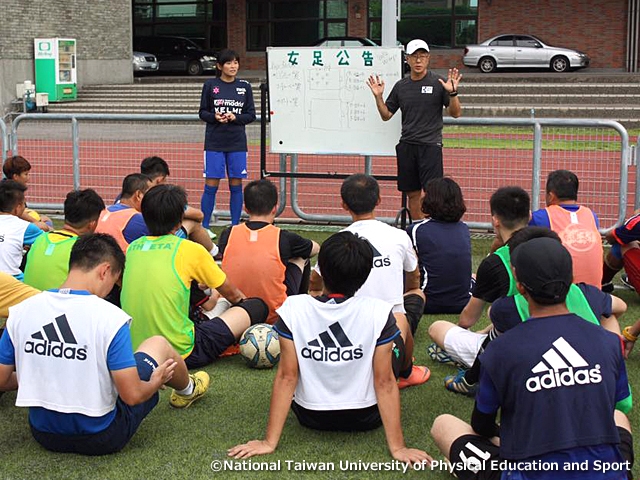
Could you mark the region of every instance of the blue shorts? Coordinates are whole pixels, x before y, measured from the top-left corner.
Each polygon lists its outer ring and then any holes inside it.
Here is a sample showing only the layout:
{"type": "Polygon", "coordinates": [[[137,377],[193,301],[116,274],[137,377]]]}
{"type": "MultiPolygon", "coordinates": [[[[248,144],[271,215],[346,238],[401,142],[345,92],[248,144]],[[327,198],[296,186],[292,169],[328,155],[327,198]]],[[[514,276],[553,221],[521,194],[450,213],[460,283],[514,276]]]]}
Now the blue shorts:
{"type": "MultiPolygon", "coordinates": [[[[130,406],[124,402],[118,397],[116,404],[116,416],[110,425],[104,430],[94,434],[78,435],[65,435],[41,432],[31,427],[32,434],[37,442],[47,449],[55,452],[72,453],[87,455],[105,455],[120,451],[129,441],[133,436],[143,420],[157,404],[159,399],[159,395],[157,391],[150,399],[138,405],[130,406]]],[[[136,352],[135,356],[139,378],[144,381],[148,381],[158,364],[153,358],[143,352],[136,352]]]]}
{"type": "Polygon", "coordinates": [[[204,151],[204,168],[203,177],[208,178],[221,179],[227,176],[230,178],[247,178],[248,174],[247,169],[247,152],[242,151],[228,152],[204,151]]]}

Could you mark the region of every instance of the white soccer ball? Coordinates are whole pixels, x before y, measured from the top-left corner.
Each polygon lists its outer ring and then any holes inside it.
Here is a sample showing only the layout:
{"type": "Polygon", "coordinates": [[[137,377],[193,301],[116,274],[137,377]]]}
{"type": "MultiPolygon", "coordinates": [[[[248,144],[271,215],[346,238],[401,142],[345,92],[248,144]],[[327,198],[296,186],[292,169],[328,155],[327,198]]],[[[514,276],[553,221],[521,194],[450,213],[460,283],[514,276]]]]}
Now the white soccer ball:
{"type": "Polygon", "coordinates": [[[250,367],[260,369],[271,368],[278,363],[280,356],[280,347],[277,333],[271,325],[263,323],[254,325],[248,328],[242,335],[239,342],[239,348],[240,352],[250,367]]]}

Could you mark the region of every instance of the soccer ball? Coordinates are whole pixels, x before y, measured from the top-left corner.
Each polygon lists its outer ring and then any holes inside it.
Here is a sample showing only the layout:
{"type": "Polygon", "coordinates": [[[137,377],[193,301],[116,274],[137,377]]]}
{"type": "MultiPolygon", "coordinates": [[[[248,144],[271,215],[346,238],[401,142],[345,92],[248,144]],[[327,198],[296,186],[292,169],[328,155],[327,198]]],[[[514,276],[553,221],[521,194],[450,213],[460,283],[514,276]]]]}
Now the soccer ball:
{"type": "Polygon", "coordinates": [[[239,348],[240,352],[250,367],[260,369],[271,368],[278,363],[280,356],[280,347],[277,333],[270,324],[255,324],[248,328],[242,335],[239,342],[239,348]]]}

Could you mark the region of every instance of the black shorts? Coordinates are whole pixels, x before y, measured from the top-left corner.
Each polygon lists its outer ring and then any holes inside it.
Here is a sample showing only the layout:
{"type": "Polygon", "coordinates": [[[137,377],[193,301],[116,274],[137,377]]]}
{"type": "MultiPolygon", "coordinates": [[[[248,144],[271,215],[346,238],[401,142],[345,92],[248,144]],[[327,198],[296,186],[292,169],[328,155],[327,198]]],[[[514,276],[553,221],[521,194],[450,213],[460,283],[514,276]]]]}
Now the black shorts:
{"type": "Polygon", "coordinates": [[[399,191],[406,192],[425,190],[427,184],[431,179],[443,177],[443,157],[441,145],[428,145],[412,144],[401,142],[396,145],[398,174],[397,187],[399,191]]]}
{"type": "MultiPolygon", "coordinates": [[[[144,419],[158,403],[159,395],[156,391],[151,398],[140,404],[133,406],[128,405],[118,397],[116,404],[116,415],[111,424],[104,430],[94,434],[76,435],[64,435],[38,431],[31,426],[32,435],[37,442],[45,448],[51,451],[67,453],[74,453],[93,456],[110,454],[120,451],[131,439],[144,419]]],[[[136,352],[135,357],[140,380],[149,381],[154,369],[158,366],[156,360],[143,352],[136,352]]]]}
{"type": "Polygon", "coordinates": [[[292,263],[288,262],[286,265],[285,277],[284,284],[286,288],[286,295],[288,296],[297,295],[304,292],[300,292],[300,287],[302,283],[303,271],[296,265],[292,263]]]}
{"type": "Polygon", "coordinates": [[[191,353],[185,360],[188,369],[199,368],[212,363],[230,346],[234,344],[236,340],[233,334],[223,320],[218,317],[216,318],[195,323],[194,338],[194,347],[191,353]]]}
{"type": "Polygon", "coordinates": [[[423,313],[425,305],[423,300],[421,296],[415,294],[411,294],[404,297],[404,306],[405,312],[408,322],[410,326],[412,335],[415,335],[417,329],[423,313]]]}
{"type": "Polygon", "coordinates": [[[298,420],[302,426],[316,430],[329,431],[342,431],[346,432],[363,431],[369,431],[380,427],[382,422],[377,405],[360,409],[324,411],[310,410],[302,407],[293,401],[291,407],[298,420]]]}
{"type": "Polygon", "coordinates": [[[450,449],[449,459],[451,464],[456,466],[455,473],[459,480],[500,480],[502,472],[498,469],[491,470],[491,462],[494,460],[499,461],[499,447],[491,442],[488,438],[471,434],[467,434],[460,437],[454,441],[450,449]]]}

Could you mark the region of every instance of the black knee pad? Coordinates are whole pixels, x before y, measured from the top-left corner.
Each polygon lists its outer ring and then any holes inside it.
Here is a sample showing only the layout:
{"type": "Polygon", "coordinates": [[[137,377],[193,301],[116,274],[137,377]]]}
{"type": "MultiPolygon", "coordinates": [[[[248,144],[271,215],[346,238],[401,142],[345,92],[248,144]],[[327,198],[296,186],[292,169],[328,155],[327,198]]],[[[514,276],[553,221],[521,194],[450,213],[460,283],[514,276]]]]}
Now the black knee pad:
{"type": "Polygon", "coordinates": [[[251,325],[253,325],[261,323],[265,323],[269,313],[269,309],[267,305],[261,298],[255,297],[245,298],[239,303],[235,305],[244,309],[248,314],[250,318],[251,325]]]}

